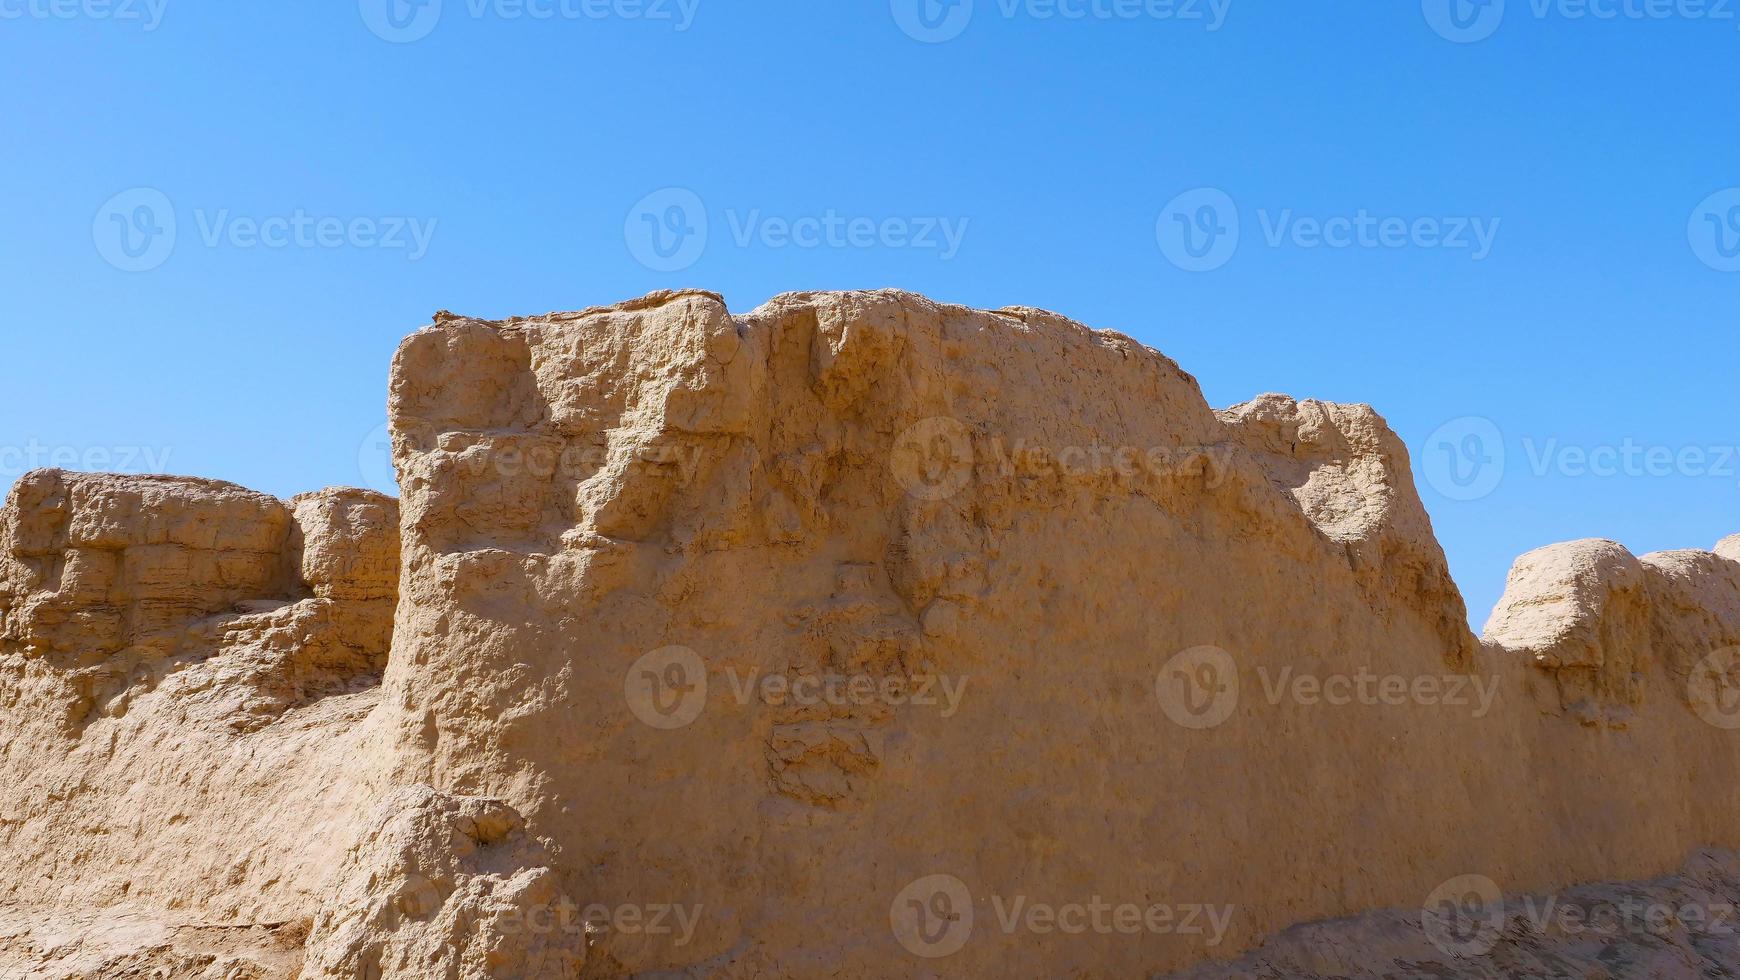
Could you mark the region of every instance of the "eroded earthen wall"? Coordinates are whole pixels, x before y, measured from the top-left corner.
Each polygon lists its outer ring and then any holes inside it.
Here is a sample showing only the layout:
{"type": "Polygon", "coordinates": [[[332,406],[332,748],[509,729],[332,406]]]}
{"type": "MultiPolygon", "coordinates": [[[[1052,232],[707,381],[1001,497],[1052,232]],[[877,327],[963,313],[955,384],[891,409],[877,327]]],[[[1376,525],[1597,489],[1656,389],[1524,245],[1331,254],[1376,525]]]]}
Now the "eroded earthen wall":
{"type": "MultiPolygon", "coordinates": [[[[328,977],[609,977],[672,969],[713,976],[1145,975],[1240,954],[1288,925],[1384,909],[1337,932],[1292,933],[1246,962],[1254,969],[1383,971],[1424,949],[1409,916],[1440,883],[1474,871],[1515,892],[1667,874],[1699,847],[1740,847],[1740,537],[1709,551],[1632,556],[1613,542],[1572,542],[1524,555],[1481,641],[1472,636],[1397,437],[1372,408],[1267,395],[1216,413],[1177,364],[1131,340],[1034,309],[971,311],[896,292],[788,295],[737,317],[714,295],[687,291],[576,313],[494,322],[445,315],[403,343],[391,373],[391,423],[403,501],[336,489],[283,502],[216,481],[37,473],[19,482],[0,517],[0,965],[58,959],[71,916],[142,916],[183,927],[309,929],[306,962],[238,975],[328,977]],[[1037,929],[1018,909],[1096,904],[1193,916],[1197,928],[1037,929]],[[535,928],[560,908],[607,916],[577,929],[535,928]],[[17,909],[48,925],[8,933],[17,909]]],[[[1667,894],[1727,887],[1734,861],[1712,856],[1652,886],[1667,894]]],[[[1510,944],[1506,964],[1559,954],[1510,944]]],[[[114,963],[168,963],[149,950],[114,963]]]]}
{"type": "MultiPolygon", "coordinates": [[[[397,779],[506,798],[556,844],[564,893],[608,905],[686,904],[707,910],[691,940],[608,934],[593,956],[622,970],[775,963],[789,975],[993,974],[1013,962],[1044,974],[1132,975],[1232,953],[1291,923],[1419,902],[1437,883],[1474,868],[1515,889],[1664,873],[1700,844],[1740,845],[1737,741],[1691,709],[1685,671],[1734,635],[1734,610],[1690,598],[1679,633],[1609,631],[1594,663],[1474,640],[1415,491],[1403,446],[1370,408],[1269,397],[1217,414],[1176,364],[1129,339],[1026,308],[984,313],[886,292],[788,295],[740,317],[709,293],[663,294],[607,309],[493,323],[445,316],[404,343],[393,368],[392,425],[404,492],[405,592],[384,710],[396,735],[397,779]],[[1050,903],[1109,901],[1233,909],[1223,939],[1147,930],[1109,942],[1000,926],[995,912],[1020,897],[1050,903]],[[916,958],[889,923],[903,889],[939,875],[959,884],[979,923],[948,958],[916,958]],[[1225,652],[1238,698],[1214,725],[1177,724],[1156,688],[1176,656],[1206,646],[1225,652]],[[953,682],[958,701],[777,697],[757,682],[768,677],[953,682]],[[1308,700],[1289,681],[1366,675],[1428,681],[1435,695],[1398,707],[1308,700]]],[[[1702,556],[1674,577],[1732,576],[1733,562],[1702,556]]],[[[1640,584],[1639,603],[1691,596],[1640,584]]]]}
{"type": "Polygon", "coordinates": [[[154,910],[171,921],[282,924],[314,916],[317,888],[348,843],[369,799],[362,783],[370,757],[363,722],[377,702],[396,602],[399,553],[397,501],[365,490],[326,490],[286,502],[215,480],[50,472],[25,475],[0,511],[0,868],[0,903],[60,908],[71,917],[114,906],[154,910]]]}

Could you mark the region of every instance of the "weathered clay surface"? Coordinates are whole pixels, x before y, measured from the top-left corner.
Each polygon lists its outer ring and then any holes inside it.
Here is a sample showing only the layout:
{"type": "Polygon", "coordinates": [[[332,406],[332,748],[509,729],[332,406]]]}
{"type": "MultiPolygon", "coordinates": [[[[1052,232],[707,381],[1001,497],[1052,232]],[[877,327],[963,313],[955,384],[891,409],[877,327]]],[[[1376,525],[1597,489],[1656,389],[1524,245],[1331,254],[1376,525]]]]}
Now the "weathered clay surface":
{"type": "MultiPolygon", "coordinates": [[[[708,293],[663,294],[607,309],[496,323],[446,316],[405,343],[394,365],[391,410],[405,499],[405,598],[383,712],[396,733],[397,779],[506,798],[562,848],[566,890],[614,903],[698,903],[709,911],[690,945],[614,953],[624,972],[770,960],[793,975],[884,975],[920,969],[983,976],[1018,960],[1040,974],[1129,974],[1231,952],[1293,922],[1412,902],[1439,881],[1474,867],[1515,888],[1661,873],[1701,844],[1735,844],[1735,742],[1691,713],[1664,651],[1615,648],[1604,660],[1637,664],[1630,736],[1598,746],[1563,712],[1554,670],[1472,637],[1395,437],[1371,409],[1265,397],[1217,415],[1173,362],[1129,340],[1030,309],[978,312],[888,292],[784,296],[741,318],[708,293]],[[916,959],[885,929],[891,901],[913,880],[943,873],[965,883],[983,924],[997,899],[1198,903],[1237,908],[1223,941],[1147,933],[1104,942],[984,927],[948,958],[916,959]],[[1333,707],[1265,693],[1288,670],[1320,677],[1364,672],[1490,687],[1486,710],[1445,703],[1333,707]],[[1154,681],[1173,654],[1206,643],[1229,651],[1242,695],[1225,723],[1198,731],[1171,723],[1157,702],[1154,681]],[[738,692],[765,677],[952,678],[963,694],[952,710],[879,700],[805,703],[738,692]],[[673,647],[691,651],[706,681],[701,713],[680,727],[654,727],[637,718],[623,684],[698,681],[669,671],[673,647]],[[1695,750],[1699,766],[1661,766],[1695,750]]],[[[1713,626],[1672,657],[1697,659],[1725,634],[1713,626]]]]}
{"type": "Polygon", "coordinates": [[[1207,964],[1175,975],[1175,980],[1392,980],[1396,978],[1447,978],[1585,980],[1589,978],[1712,978],[1740,976],[1740,856],[1723,850],[1696,853],[1678,874],[1622,885],[1586,885],[1554,893],[1502,897],[1488,905],[1478,902],[1450,911],[1417,907],[1368,913],[1354,918],[1304,925],[1290,929],[1234,963],[1207,964]]]}
{"type": "MultiPolygon", "coordinates": [[[[1612,543],[1578,541],[1522,557],[1482,641],[1473,637],[1397,437],[1373,409],[1268,395],[1217,413],[1177,364],[1131,340],[1028,307],[982,312],[886,291],[787,295],[740,316],[707,292],[662,293],[613,307],[496,322],[446,315],[405,341],[393,365],[389,403],[401,506],[358,491],[329,491],[284,503],[219,483],[33,474],[0,516],[0,710],[20,725],[5,741],[0,893],[28,918],[45,905],[130,909],[171,926],[308,927],[307,976],[832,976],[1142,976],[1235,957],[1292,924],[1418,906],[1441,882],[1476,873],[1514,894],[1665,875],[1700,848],[1740,848],[1740,672],[1726,650],[1740,640],[1740,545],[1634,558],[1612,543]],[[1103,904],[1174,915],[1168,928],[1062,930],[1008,909],[1103,904]],[[521,930],[553,906],[605,909],[580,935],[521,930]]],[[[1495,954],[1447,959],[1438,975],[1491,975],[1495,954]]],[[[1268,961],[1337,976],[1333,948],[1311,966],[1289,950],[1268,961]]],[[[1403,947],[1356,961],[1378,974],[1403,947]]]]}
{"type": "Polygon", "coordinates": [[[576,977],[584,963],[587,933],[577,907],[564,917],[556,907],[560,898],[544,847],[526,835],[521,817],[499,801],[442,796],[424,786],[393,793],[377,808],[331,883],[309,941],[303,977],[342,980],[364,976],[445,977],[469,980],[497,977],[576,977]]]}
{"type": "Polygon", "coordinates": [[[1589,725],[1623,728],[1630,722],[1654,674],[1668,681],[1691,705],[1698,688],[1695,670],[1708,658],[1740,659],[1740,561],[1720,553],[1689,550],[1662,552],[1636,557],[1616,542],[1593,539],[1553,545],[1523,555],[1512,568],[1506,591],[1485,627],[1485,639],[1508,653],[1527,657],[1551,678],[1556,690],[1556,708],[1589,725]]]}
{"type": "Polygon", "coordinates": [[[202,953],[212,928],[236,936],[255,926],[267,938],[262,970],[285,959],[281,932],[312,915],[318,883],[355,833],[357,808],[364,805],[362,724],[377,702],[397,592],[397,502],[366,491],[329,491],[287,503],[216,481],[43,472],[28,475],[15,487],[0,517],[0,863],[0,918],[16,924],[14,948],[34,950],[45,976],[105,976],[103,963],[137,960],[179,978],[226,962],[222,943],[202,953]],[[105,940],[144,937],[107,958],[105,940]]]}
{"type": "Polygon", "coordinates": [[[1253,451],[1274,485],[1291,496],[1305,515],[1329,539],[1346,547],[1347,560],[1367,592],[1381,594],[1386,606],[1404,606],[1416,611],[1438,609],[1442,615],[1436,624],[1449,666],[1465,667],[1472,662],[1474,644],[1466,626],[1466,610],[1415,488],[1405,445],[1370,406],[1295,400],[1271,393],[1218,414],[1234,436],[1253,451]]]}
{"type": "Polygon", "coordinates": [[[1740,534],[1727,537],[1715,547],[1715,553],[1732,561],[1740,561],[1740,534]]]}
{"type": "Polygon", "coordinates": [[[186,478],[90,476],[40,470],[17,484],[5,527],[6,637],[28,654],[78,666],[102,662],[126,649],[168,656],[184,624],[247,599],[282,594],[288,586],[285,549],[291,521],[289,510],[276,499],[219,482],[186,478]]]}
{"type": "Polygon", "coordinates": [[[307,933],[304,923],[275,926],[219,925],[169,925],[162,915],[115,908],[92,910],[66,906],[26,907],[0,904],[0,976],[10,980],[281,980],[298,976],[307,933]]]}

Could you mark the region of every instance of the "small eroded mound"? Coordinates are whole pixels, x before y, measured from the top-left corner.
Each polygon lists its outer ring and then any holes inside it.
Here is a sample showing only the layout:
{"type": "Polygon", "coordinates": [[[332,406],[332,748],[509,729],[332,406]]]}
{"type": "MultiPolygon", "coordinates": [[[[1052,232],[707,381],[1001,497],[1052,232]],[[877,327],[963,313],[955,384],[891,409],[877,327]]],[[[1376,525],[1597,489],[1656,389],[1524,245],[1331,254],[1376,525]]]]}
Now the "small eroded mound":
{"type": "Polygon", "coordinates": [[[1495,980],[1542,978],[1589,980],[1702,980],[1740,975],[1740,854],[1708,849],[1694,854],[1678,873],[1646,881],[1583,885],[1548,894],[1502,896],[1490,880],[1475,876],[1445,883],[1449,886],[1422,897],[1421,905],[1292,927],[1235,962],[1209,965],[1175,974],[1173,980],[1394,980],[1400,978],[1495,980]]]}
{"type": "Polygon", "coordinates": [[[414,787],[393,793],[378,806],[332,880],[309,940],[303,980],[350,980],[373,977],[442,977],[454,980],[488,980],[493,977],[575,979],[584,965],[588,934],[577,905],[565,904],[545,844],[527,834],[521,816],[501,801],[440,794],[426,787],[414,787]]]}
{"type": "Polygon", "coordinates": [[[1590,539],[1556,544],[1523,554],[1512,567],[1504,594],[1487,622],[1483,638],[1507,654],[1524,656],[1550,679],[1555,692],[1547,704],[1590,726],[1624,727],[1634,716],[1650,678],[1660,678],[1690,706],[1708,681],[1697,672],[1714,668],[1726,675],[1740,658],[1740,554],[1729,537],[1714,551],[1666,551],[1635,557],[1617,541],[1590,539]]]}

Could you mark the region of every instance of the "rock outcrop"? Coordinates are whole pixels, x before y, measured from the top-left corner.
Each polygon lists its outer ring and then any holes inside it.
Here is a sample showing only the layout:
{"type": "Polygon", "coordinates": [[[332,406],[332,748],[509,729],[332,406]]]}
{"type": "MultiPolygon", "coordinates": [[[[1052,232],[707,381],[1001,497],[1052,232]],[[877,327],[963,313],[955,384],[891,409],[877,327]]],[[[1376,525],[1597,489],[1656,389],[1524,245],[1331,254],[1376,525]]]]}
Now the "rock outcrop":
{"type": "MultiPolygon", "coordinates": [[[[284,502],[219,481],[39,472],[20,480],[0,514],[0,869],[0,905],[17,928],[14,944],[49,962],[86,963],[91,943],[113,935],[142,935],[141,942],[258,928],[269,947],[311,914],[318,884],[355,833],[357,807],[366,806],[364,721],[377,704],[396,604],[398,545],[397,501],[366,491],[336,490],[284,502]]],[[[215,951],[154,962],[175,976],[176,963],[229,963],[215,951]]]]}
{"type": "Polygon", "coordinates": [[[1729,660],[1740,658],[1740,556],[1729,557],[1720,550],[1734,541],[1730,538],[1714,552],[1683,550],[1635,556],[1613,540],[1584,540],[1548,546],[1521,556],[1513,567],[1506,590],[1487,625],[1484,639],[1509,653],[1528,657],[1551,678],[1558,708],[1588,725],[1625,727],[1652,681],[1663,681],[1712,722],[1722,706],[1699,696],[1719,693],[1699,671],[1727,670],[1729,660]]]}
{"type": "Polygon", "coordinates": [[[331,883],[309,941],[302,977],[344,980],[361,977],[452,977],[458,980],[485,980],[492,977],[575,977],[584,965],[588,926],[578,904],[563,905],[544,845],[528,837],[518,813],[496,800],[443,796],[424,786],[392,793],[377,809],[331,883]]]}
{"type": "MultiPolygon", "coordinates": [[[[1668,874],[1699,848],[1740,848],[1740,671],[1740,544],[1635,558],[1607,541],[1555,546],[1521,558],[1483,640],[1472,635],[1398,438],[1373,409],[1268,395],[1217,413],[1178,364],[1128,338],[1025,307],[982,312],[885,291],[787,295],[740,316],[709,292],[660,293],[614,307],[494,322],[443,314],[403,343],[391,369],[390,418],[402,500],[392,500],[331,490],[286,503],[211,481],[34,474],[16,488],[0,523],[0,711],[21,722],[0,757],[13,789],[0,825],[0,899],[23,911],[79,903],[207,925],[308,929],[306,977],[819,976],[1148,975],[1237,957],[1293,924],[1424,906],[1438,887],[1473,874],[1512,895],[1668,874]]],[[[1495,959],[1446,951],[1473,976],[1495,959]]],[[[1305,954],[1270,945],[1266,970],[1305,954]]]]}
{"type": "Polygon", "coordinates": [[[1305,925],[1288,930],[1236,962],[1206,964],[1174,975],[1174,980],[1392,980],[1396,978],[1478,978],[1482,980],[1517,980],[1521,978],[1713,978],[1740,975],[1740,917],[1735,900],[1740,894],[1740,856],[1725,851],[1699,851],[1676,873],[1651,880],[1617,885],[1587,885],[1547,894],[1477,897],[1456,896],[1456,904],[1447,907],[1428,900],[1422,907],[1371,912],[1354,918],[1305,925]]]}

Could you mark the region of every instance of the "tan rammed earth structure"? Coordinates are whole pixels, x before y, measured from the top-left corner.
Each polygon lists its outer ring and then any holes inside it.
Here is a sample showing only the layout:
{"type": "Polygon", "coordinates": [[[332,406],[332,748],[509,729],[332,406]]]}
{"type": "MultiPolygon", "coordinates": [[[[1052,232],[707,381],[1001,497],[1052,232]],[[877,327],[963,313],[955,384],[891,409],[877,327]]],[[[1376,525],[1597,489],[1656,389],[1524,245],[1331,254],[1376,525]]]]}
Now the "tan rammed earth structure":
{"type": "Polygon", "coordinates": [[[691,290],[575,313],[489,322],[445,314],[404,342],[392,366],[389,415],[402,498],[337,489],[283,501],[211,480],[36,472],[16,484],[0,517],[0,977],[831,977],[1510,975],[1623,963],[1666,977],[1740,968],[1740,952],[1697,936],[1504,937],[1481,951],[1446,952],[1421,926],[1420,908],[1444,882],[1477,873],[1513,895],[1645,878],[1660,895],[1740,898],[1740,707],[1729,697],[1740,646],[1740,545],[1634,557],[1612,541],[1559,544],[1521,557],[1482,640],[1472,635],[1398,438],[1373,409],[1268,395],[1217,413],[1176,363],[1130,339],[1035,309],[973,310],[894,291],[789,294],[735,317],[717,295],[691,290]],[[1164,906],[1172,927],[1044,929],[1019,909],[1164,906]],[[1330,703],[1336,689],[1386,692],[1383,702],[1330,703]],[[1207,707],[1176,684],[1208,676],[1207,707]]]}

